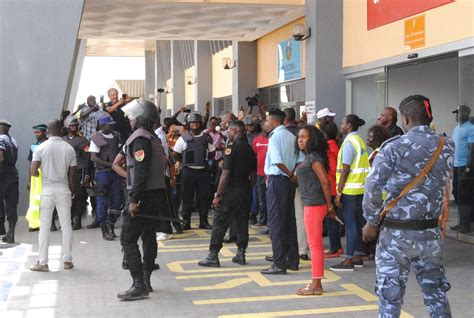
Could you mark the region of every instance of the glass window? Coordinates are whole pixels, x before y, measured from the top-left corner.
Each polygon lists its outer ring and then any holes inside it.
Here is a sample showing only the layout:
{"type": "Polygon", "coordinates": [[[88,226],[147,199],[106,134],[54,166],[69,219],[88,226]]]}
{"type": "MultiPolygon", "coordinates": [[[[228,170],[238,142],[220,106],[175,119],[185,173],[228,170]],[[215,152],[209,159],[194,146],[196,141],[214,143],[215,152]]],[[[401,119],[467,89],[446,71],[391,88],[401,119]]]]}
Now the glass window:
{"type": "Polygon", "coordinates": [[[358,130],[364,140],[366,139],[368,129],[376,120],[378,116],[382,111],[385,106],[385,98],[386,94],[385,89],[386,85],[386,77],[385,73],[380,73],[354,78],[351,80],[352,84],[352,109],[351,113],[359,115],[367,123],[358,130]]]}

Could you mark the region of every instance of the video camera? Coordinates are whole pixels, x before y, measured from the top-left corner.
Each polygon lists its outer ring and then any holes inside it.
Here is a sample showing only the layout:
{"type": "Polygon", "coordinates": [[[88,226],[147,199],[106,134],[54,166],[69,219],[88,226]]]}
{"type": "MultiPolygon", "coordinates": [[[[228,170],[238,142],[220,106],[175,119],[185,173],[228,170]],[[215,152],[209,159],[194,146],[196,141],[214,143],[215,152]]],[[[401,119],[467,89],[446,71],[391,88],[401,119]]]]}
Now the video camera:
{"type": "Polygon", "coordinates": [[[255,94],[253,97],[249,97],[251,96],[245,98],[245,101],[247,101],[248,106],[252,108],[258,105],[260,100],[259,94],[255,94]]]}

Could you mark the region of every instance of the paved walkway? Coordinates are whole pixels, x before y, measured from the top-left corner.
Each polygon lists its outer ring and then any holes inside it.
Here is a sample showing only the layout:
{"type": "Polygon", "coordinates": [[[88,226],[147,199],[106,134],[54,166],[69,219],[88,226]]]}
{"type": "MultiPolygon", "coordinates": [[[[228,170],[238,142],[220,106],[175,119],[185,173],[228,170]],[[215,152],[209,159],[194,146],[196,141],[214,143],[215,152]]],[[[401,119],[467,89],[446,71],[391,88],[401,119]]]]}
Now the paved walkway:
{"type": "MultiPolygon", "coordinates": [[[[192,230],[165,242],[160,242],[158,261],[162,267],[152,275],[152,284],[155,290],[148,299],[134,302],[121,302],[116,297],[117,292],[127,289],[131,283],[129,273],[121,269],[121,250],[119,241],[109,242],[102,240],[99,229],[74,231],[74,270],[62,270],[60,232],[51,233],[49,273],[30,272],[27,268],[37,260],[37,233],[28,233],[25,221],[21,219],[17,240],[23,243],[13,248],[1,249],[0,262],[0,317],[186,317],[284,317],[288,316],[307,317],[376,317],[377,300],[373,293],[374,262],[368,262],[366,267],[351,273],[333,273],[327,270],[323,284],[326,292],[323,296],[302,297],[295,295],[295,291],[310,280],[310,262],[303,262],[299,272],[289,272],[287,276],[265,277],[258,272],[270,264],[263,259],[270,251],[270,239],[251,230],[251,241],[247,256],[248,265],[240,266],[229,261],[235,252],[235,245],[226,245],[221,252],[221,269],[198,268],[196,262],[206,256],[209,239],[209,230],[192,230]]],[[[447,275],[453,287],[449,295],[454,317],[468,317],[473,311],[474,246],[447,238],[445,251],[447,275]]],[[[406,294],[403,317],[427,317],[420,290],[411,274],[406,294]]],[[[327,259],[326,268],[340,259],[327,259]]]]}

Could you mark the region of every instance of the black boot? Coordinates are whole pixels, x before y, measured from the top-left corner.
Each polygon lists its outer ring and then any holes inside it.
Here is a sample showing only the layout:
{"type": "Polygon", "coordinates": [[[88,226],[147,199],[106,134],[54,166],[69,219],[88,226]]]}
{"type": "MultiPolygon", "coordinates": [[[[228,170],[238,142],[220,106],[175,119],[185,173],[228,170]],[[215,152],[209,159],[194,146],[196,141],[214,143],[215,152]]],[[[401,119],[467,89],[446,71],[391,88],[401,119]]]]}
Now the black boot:
{"type": "Polygon", "coordinates": [[[153,292],[153,288],[152,288],[150,279],[151,277],[151,271],[145,270],[144,271],[143,276],[144,280],[144,284],[148,293],[149,293],[153,292]]]}
{"type": "Polygon", "coordinates": [[[113,239],[117,238],[117,236],[114,231],[114,226],[115,228],[114,224],[107,222],[107,227],[109,234],[113,239]]]}
{"type": "Polygon", "coordinates": [[[109,241],[113,241],[114,239],[110,234],[108,230],[106,225],[104,224],[105,225],[101,226],[102,231],[102,235],[103,239],[109,241]]]}
{"type": "Polygon", "coordinates": [[[207,219],[203,219],[199,221],[201,222],[200,223],[199,228],[202,229],[210,229],[208,230],[212,229],[212,227],[209,223],[207,219]]]}
{"type": "Polygon", "coordinates": [[[74,230],[78,230],[82,228],[81,219],[80,217],[74,217],[74,219],[72,225],[72,229],[74,230]]]}
{"type": "Polygon", "coordinates": [[[86,226],[89,230],[90,229],[98,228],[100,225],[99,221],[98,221],[96,217],[90,224],[86,226]]]}
{"type": "Polygon", "coordinates": [[[191,223],[189,219],[185,219],[183,222],[182,230],[191,230],[191,223]]]}
{"type": "Polygon", "coordinates": [[[117,297],[122,300],[137,300],[147,298],[149,294],[143,280],[143,275],[141,272],[140,275],[134,275],[132,276],[133,280],[133,283],[131,287],[127,290],[123,292],[118,294],[117,297]]]}
{"type": "Polygon", "coordinates": [[[0,225],[0,235],[4,235],[6,234],[5,225],[4,227],[4,222],[1,222],[0,225]]]}
{"type": "Polygon", "coordinates": [[[245,252],[245,248],[243,247],[239,247],[236,254],[232,259],[232,262],[241,265],[246,265],[245,252]]]}
{"type": "Polygon", "coordinates": [[[13,243],[15,242],[14,235],[16,222],[9,222],[9,229],[7,234],[3,237],[2,241],[6,243],[13,243]]]}
{"type": "Polygon", "coordinates": [[[203,260],[198,262],[199,267],[200,266],[207,267],[220,267],[220,262],[218,256],[218,252],[219,251],[211,250],[208,256],[203,260]]]}

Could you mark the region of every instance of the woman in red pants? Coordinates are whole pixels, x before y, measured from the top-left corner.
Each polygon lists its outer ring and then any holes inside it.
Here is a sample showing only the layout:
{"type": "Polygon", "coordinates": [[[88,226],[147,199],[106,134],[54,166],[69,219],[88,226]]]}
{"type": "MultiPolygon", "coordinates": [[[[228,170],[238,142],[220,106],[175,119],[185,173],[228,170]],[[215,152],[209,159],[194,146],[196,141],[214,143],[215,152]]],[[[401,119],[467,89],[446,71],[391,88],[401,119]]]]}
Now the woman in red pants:
{"type": "Polygon", "coordinates": [[[324,275],[323,223],[323,221],[326,215],[333,219],[337,218],[331,200],[331,194],[328,173],[329,164],[328,163],[327,151],[328,145],[323,135],[319,130],[312,126],[306,125],[301,128],[298,135],[296,149],[305,153],[305,158],[301,165],[296,169],[296,173],[301,193],[301,198],[304,208],[304,221],[307,234],[308,244],[311,252],[312,264],[312,282],[305,287],[298,290],[297,295],[321,295],[323,292],[321,281],[324,275]]]}

